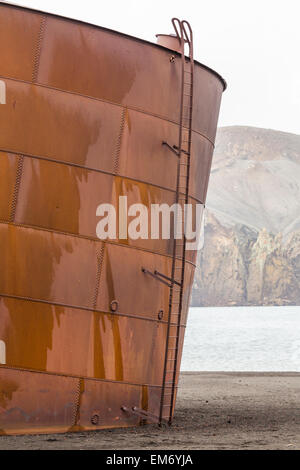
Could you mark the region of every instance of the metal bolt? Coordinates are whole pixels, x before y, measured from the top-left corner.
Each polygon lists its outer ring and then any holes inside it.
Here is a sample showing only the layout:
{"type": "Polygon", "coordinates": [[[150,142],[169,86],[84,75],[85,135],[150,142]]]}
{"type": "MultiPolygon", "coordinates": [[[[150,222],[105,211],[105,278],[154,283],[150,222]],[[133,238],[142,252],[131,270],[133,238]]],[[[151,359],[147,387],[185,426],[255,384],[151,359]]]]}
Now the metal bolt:
{"type": "Polygon", "coordinates": [[[161,320],[163,319],[164,311],[162,310],[161,309],[158,313],[158,319],[161,320]]]}
{"type": "Polygon", "coordinates": [[[170,62],[173,63],[175,62],[175,57],[173,54],[170,58],[170,62]]]}
{"type": "Polygon", "coordinates": [[[91,423],[94,425],[98,425],[99,423],[100,418],[99,414],[93,414],[91,418],[91,423]]]}
{"type": "Polygon", "coordinates": [[[110,305],[110,308],[112,312],[116,312],[118,310],[119,304],[117,300],[113,300],[110,305]]]}

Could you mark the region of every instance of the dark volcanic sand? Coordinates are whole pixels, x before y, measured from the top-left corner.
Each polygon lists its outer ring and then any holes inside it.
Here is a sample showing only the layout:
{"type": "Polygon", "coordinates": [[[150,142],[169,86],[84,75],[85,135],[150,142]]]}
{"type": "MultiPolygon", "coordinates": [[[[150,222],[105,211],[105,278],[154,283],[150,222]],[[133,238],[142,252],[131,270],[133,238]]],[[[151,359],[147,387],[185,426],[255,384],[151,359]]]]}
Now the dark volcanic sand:
{"type": "Polygon", "coordinates": [[[289,450],[300,449],[300,373],[192,373],[182,373],[179,390],[174,422],[173,426],[161,428],[155,425],[149,425],[136,428],[108,430],[76,434],[0,437],[0,449],[106,449],[110,450],[129,449],[279,449],[289,450]]]}

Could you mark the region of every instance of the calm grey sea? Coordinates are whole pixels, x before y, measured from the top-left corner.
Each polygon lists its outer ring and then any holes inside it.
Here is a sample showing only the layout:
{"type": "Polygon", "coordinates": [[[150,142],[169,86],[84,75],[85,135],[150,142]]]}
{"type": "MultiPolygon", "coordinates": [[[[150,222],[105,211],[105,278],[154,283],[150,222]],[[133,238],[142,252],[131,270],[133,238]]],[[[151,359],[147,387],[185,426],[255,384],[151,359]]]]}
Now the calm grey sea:
{"type": "Polygon", "coordinates": [[[186,371],[300,371],[300,306],[294,307],[233,307],[211,308],[190,308],[185,340],[181,370],[186,371]]]}

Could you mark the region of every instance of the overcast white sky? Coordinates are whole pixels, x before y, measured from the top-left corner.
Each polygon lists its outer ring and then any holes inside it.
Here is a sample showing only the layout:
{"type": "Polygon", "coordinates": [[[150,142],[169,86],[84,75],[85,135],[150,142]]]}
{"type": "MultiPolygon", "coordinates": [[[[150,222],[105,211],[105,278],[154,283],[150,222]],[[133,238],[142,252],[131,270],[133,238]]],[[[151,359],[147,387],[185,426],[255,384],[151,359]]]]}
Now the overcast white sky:
{"type": "Polygon", "coordinates": [[[269,128],[300,134],[300,0],[81,0],[15,0],[14,3],[55,13],[89,22],[155,42],[155,34],[173,32],[170,19],[174,16],[190,21],[194,31],[196,59],[210,66],[224,76],[228,83],[228,88],[223,97],[219,126],[246,125],[269,128]]]}

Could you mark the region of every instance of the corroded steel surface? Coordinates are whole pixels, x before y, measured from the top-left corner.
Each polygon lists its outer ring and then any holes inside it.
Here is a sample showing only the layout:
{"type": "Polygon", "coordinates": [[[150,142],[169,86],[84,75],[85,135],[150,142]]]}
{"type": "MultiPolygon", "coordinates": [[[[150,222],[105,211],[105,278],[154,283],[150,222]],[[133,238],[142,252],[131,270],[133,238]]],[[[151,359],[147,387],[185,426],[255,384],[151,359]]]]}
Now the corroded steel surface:
{"type": "MultiPolygon", "coordinates": [[[[0,105],[0,339],[5,345],[5,364],[0,364],[0,434],[73,431],[136,425],[142,421],[141,417],[125,410],[135,407],[158,416],[168,318],[169,287],[140,271],[142,266],[171,276],[172,240],[118,240],[104,243],[96,238],[96,207],[103,202],[116,204],[120,195],[127,195],[129,204],[175,203],[177,160],[161,141],[176,143],[178,137],[180,96],[180,55],[175,52],[175,60],[170,61],[171,52],[167,49],[98,27],[22,8],[0,4],[0,40],[1,48],[0,79],[6,83],[6,105],[0,105]],[[118,302],[117,312],[112,312],[112,301],[118,302]]],[[[192,154],[189,202],[205,203],[221,96],[225,85],[218,75],[195,62],[192,154]]],[[[187,255],[179,354],[181,356],[196,254],[191,250],[187,255]]]]}

